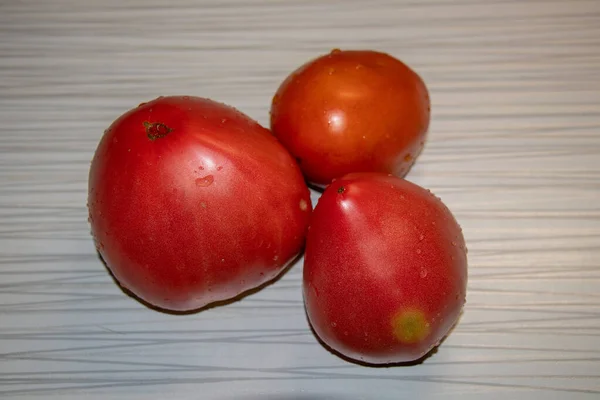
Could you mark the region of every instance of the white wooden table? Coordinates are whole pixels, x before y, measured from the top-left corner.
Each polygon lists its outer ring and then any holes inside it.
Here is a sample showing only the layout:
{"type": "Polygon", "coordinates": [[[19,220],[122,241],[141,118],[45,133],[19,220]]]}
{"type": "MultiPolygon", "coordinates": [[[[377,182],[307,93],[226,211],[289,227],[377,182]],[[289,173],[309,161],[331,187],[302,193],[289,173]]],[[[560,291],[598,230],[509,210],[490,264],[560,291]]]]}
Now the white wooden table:
{"type": "Polygon", "coordinates": [[[177,0],[171,3],[155,0],[0,0],[0,399],[240,399],[244,400],[473,399],[596,399],[600,397],[600,17],[599,0],[372,0],[305,0],[301,1],[177,0]],[[86,220],[87,174],[90,160],[102,132],[119,114],[143,101],[166,94],[199,95],[232,104],[267,125],[269,101],[283,77],[298,65],[335,47],[385,50],[408,63],[422,75],[431,90],[433,116],[428,145],[408,179],[427,187],[442,197],[462,224],[469,246],[470,273],[468,303],[459,325],[435,355],[415,367],[369,368],[347,363],[324,350],[307,327],[302,306],[300,261],[277,283],[237,303],[189,316],[160,314],[123,295],[96,256],[86,220]]]}

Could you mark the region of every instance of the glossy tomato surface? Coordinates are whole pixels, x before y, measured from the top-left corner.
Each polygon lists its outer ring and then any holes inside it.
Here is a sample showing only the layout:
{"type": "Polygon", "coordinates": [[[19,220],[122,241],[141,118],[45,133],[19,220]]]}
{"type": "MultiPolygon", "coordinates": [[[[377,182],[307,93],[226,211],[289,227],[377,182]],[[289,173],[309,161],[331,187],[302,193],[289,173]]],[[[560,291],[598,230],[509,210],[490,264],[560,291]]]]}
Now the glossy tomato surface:
{"type": "Polygon", "coordinates": [[[402,177],[407,173],[424,145],[430,119],[430,101],[426,85],[416,72],[399,60],[387,54],[375,51],[335,50],[329,54],[319,57],[303,65],[287,77],[278,89],[273,99],[271,109],[271,130],[298,160],[307,180],[314,184],[322,186],[345,174],[353,172],[378,172],[389,173],[402,177]]]}
{"type": "Polygon", "coordinates": [[[432,193],[404,179],[377,173],[349,174],[331,184],[324,192],[313,212],[307,237],[303,282],[305,305],[310,322],[317,334],[325,344],[342,355],[358,361],[377,364],[409,362],[420,359],[439,343],[457,321],[465,301],[467,278],[467,260],[465,244],[461,229],[449,209],[432,193]]]}
{"type": "Polygon", "coordinates": [[[269,132],[247,116],[228,106],[204,98],[172,96],[158,98],[125,113],[112,124],[101,139],[92,162],[89,177],[89,216],[93,235],[99,252],[120,284],[143,300],[159,308],[180,311],[197,309],[213,302],[231,298],[275,278],[303,247],[311,206],[308,188],[295,161],[269,132]]]}

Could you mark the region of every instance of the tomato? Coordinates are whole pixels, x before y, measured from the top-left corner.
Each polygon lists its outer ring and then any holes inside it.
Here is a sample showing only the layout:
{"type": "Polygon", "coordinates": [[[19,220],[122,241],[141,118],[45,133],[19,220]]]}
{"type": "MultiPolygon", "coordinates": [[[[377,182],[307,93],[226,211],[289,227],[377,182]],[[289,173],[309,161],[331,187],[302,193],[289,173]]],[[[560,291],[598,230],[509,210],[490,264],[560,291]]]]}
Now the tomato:
{"type": "Polygon", "coordinates": [[[312,207],[307,186],[295,161],[268,130],[233,108],[204,98],[173,96],[155,99],[123,114],[106,131],[97,148],[90,168],[88,205],[92,232],[100,254],[120,284],[144,301],[159,308],[177,311],[195,310],[213,302],[230,299],[275,278],[301,252],[312,207]]]}
{"type": "Polygon", "coordinates": [[[459,225],[448,208],[430,192],[417,185],[396,177],[378,173],[359,173],[348,175],[332,183],[324,192],[313,212],[307,237],[303,278],[304,299],[308,318],[319,338],[335,352],[354,360],[375,364],[410,362],[420,359],[439,343],[457,321],[465,301],[467,277],[467,260],[465,242],[459,225]]]}
{"type": "Polygon", "coordinates": [[[374,51],[341,51],[336,49],[303,65],[287,77],[279,87],[271,103],[271,130],[297,159],[308,181],[318,186],[322,186],[347,173],[356,172],[375,172],[390,173],[401,177],[406,174],[420,153],[425,141],[430,119],[430,103],[428,91],[422,79],[409,67],[397,59],[387,54],[374,51]]]}

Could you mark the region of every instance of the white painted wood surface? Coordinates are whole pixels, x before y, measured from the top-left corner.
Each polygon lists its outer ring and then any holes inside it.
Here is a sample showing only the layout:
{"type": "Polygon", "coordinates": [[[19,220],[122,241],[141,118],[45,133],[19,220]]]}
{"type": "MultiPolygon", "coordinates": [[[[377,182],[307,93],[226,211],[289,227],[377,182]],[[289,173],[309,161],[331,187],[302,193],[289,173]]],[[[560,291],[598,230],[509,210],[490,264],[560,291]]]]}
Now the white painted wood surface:
{"type": "Polygon", "coordinates": [[[146,0],[0,0],[0,399],[269,399],[288,400],[429,399],[589,399],[600,398],[600,2],[596,0],[372,0],[245,1],[241,0],[146,0]],[[460,324],[433,357],[412,368],[369,368],[352,365],[323,350],[307,327],[300,290],[301,263],[296,264],[281,281],[235,304],[188,316],[171,316],[152,311],[120,293],[96,256],[87,224],[86,199],[88,164],[102,132],[121,112],[158,95],[185,94],[205,96],[232,104],[266,125],[270,98],[285,75],[303,62],[334,47],[380,49],[403,59],[421,74],[431,90],[433,118],[427,147],[408,178],[435,191],[450,207],[463,226],[469,247],[470,274],[468,302],[460,324]]]}

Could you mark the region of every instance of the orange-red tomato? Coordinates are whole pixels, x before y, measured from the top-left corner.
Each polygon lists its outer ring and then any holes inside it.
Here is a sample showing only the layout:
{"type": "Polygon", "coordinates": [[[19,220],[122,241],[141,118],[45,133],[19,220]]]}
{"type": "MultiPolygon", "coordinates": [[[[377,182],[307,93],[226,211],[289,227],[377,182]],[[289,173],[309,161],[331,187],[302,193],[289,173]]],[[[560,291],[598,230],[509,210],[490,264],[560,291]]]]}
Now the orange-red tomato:
{"type": "Polygon", "coordinates": [[[409,67],[397,59],[385,53],[374,51],[341,50],[337,49],[305,64],[288,76],[278,89],[273,99],[271,109],[271,130],[297,159],[308,182],[319,185],[326,185],[334,179],[351,172],[379,172],[390,173],[400,177],[406,174],[423,147],[430,120],[430,103],[428,91],[422,79],[409,67]]]}

